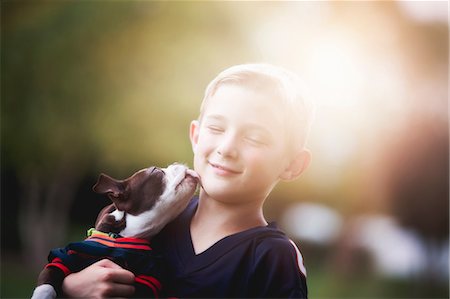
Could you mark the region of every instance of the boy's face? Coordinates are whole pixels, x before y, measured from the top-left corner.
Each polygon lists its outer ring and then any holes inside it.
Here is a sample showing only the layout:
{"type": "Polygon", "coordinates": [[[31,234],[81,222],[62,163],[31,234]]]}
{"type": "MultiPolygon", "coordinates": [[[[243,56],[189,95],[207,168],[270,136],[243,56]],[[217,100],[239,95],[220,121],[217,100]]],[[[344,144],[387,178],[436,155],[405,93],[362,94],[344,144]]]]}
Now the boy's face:
{"type": "Polygon", "coordinates": [[[235,85],[229,84],[220,87],[208,101],[200,122],[192,121],[190,134],[194,153],[194,169],[200,175],[204,192],[217,200],[230,202],[255,201],[263,201],[278,181],[284,178],[286,169],[291,161],[287,153],[286,129],[284,123],[282,110],[273,98],[275,96],[273,92],[263,92],[235,85]]]}

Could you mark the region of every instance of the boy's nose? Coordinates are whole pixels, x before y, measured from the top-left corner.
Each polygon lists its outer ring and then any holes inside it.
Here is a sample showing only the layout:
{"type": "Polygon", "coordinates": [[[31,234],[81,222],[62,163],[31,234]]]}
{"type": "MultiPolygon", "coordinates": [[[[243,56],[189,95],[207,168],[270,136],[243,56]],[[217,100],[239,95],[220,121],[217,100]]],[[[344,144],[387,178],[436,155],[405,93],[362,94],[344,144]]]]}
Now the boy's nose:
{"type": "Polygon", "coordinates": [[[238,152],[237,148],[237,144],[236,137],[232,134],[228,134],[222,137],[222,139],[216,150],[219,155],[223,157],[230,158],[234,158],[236,157],[238,152]]]}

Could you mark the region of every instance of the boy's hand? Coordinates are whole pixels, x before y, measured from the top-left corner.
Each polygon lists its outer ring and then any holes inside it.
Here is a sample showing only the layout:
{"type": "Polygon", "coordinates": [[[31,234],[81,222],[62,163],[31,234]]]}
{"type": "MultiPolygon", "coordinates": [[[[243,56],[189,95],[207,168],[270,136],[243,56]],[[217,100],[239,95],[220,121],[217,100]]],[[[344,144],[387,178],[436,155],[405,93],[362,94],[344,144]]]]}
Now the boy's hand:
{"type": "Polygon", "coordinates": [[[95,263],[79,272],[71,274],[64,279],[62,288],[64,296],[71,297],[96,298],[119,297],[129,297],[133,295],[135,290],[133,285],[134,281],[134,274],[131,272],[122,268],[115,263],[107,259],[103,259],[95,263]]]}

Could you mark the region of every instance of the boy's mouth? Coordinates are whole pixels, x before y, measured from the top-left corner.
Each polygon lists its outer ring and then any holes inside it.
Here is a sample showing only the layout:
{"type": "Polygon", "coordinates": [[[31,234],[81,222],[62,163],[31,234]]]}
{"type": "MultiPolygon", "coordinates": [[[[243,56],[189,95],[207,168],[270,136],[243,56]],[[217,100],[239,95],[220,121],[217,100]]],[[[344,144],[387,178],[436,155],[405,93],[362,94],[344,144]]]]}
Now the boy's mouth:
{"type": "Polygon", "coordinates": [[[242,171],[238,171],[223,165],[210,162],[208,163],[215,169],[219,171],[223,174],[240,174],[241,172],[242,171]]]}

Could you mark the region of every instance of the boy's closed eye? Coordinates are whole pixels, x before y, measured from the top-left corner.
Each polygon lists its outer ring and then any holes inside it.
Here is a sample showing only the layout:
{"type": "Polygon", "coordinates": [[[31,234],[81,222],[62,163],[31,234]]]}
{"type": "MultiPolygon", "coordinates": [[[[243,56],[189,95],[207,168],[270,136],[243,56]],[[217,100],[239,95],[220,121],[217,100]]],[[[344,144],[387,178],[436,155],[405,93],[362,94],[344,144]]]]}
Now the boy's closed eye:
{"type": "Polygon", "coordinates": [[[222,126],[216,125],[209,125],[206,127],[211,133],[215,134],[219,134],[224,132],[225,130],[222,126]]]}
{"type": "Polygon", "coordinates": [[[269,143],[269,139],[267,137],[256,134],[251,134],[253,135],[248,135],[244,137],[244,140],[253,145],[261,146],[266,145],[269,143]]]}

